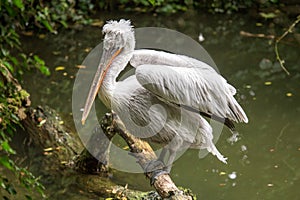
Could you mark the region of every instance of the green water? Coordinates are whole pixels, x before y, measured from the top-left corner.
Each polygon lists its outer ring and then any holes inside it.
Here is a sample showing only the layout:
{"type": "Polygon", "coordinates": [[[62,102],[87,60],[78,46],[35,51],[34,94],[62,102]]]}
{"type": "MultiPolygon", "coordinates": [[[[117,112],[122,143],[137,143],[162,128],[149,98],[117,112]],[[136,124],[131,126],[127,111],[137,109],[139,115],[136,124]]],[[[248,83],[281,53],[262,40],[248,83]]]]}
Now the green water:
{"type": "MultiPolygon", "coordinates": [[[[177,30],[197,40],[199,33],[203,34],[205,40],[201,43],[214,60],[223,76],[238,89],[237,98],[248,115],[249,123],[236,125],[241,137],[237,143],[231,144],[226,141],[230,135],[229,131],[224,129],[216,147],[228,158],[228,165],[223,164],[210,154],[202,159],[198,159],[198,151],[189,150],[179,159],[174,164],[171,175],[176,185],[190,188],[201,199],[213,200],[218,199],[299,199],[300,193],[299,187],[300,165],[300,138],[299,134],[300,126],[300,61],[299,57],[300,53],[299,43],[290,35],[285,44],[280,45],[281,56],[286,60],[286,65],[292,74],[288,77],[275,62],[273,44],[267,39],[242,37],[240,31],[269,34],[282,33],[281,25],[272,25],[270,21],[255,19],[241,15],[232,17],[227,16],[190,13],[170,16],[158,16],[135,14],[107,14],[96,16],[101,20],[125,18],[130,19],[136,27],[155,26],[177,30]],[[272,63],[268,65],[262,64],[262,59],[267,59],[272,63]],[[257,26],[256,22],[261,22],[263,26],[257,26]]],[[[100,27],[82,27],[78,29],[61,31],[58,35],[47,35],[42,39],[35,37],[23,37],[25,51],[36,53],[47,62],[51,69],[52,75],[46,78],[36,73],[29,73],[25,75],[24,86],[30,93],[33,104],[48,105],[60,112],[69,126],[73,127],[71,112],[71,101],[74,78],[78,69],[74,66],[81,64],[90,49],[102,41],[100,27]],[[56,66],[64,66],[65,70],[55,71],[56,66]]],[[[149,183],[141,174],[120,173],[115,174],[113,178],[116,182],[135,189],[150,190],[149,183]]],[[[45,183],[50,196],[59,199],[66,197],[70,199],[78,199],[79,193],[68,185],[64,185],[65,181],[57,181],[55,187],[49,183],[45,183]]],[[[90,199],[92,197],[81,195],[80,199],[90,199]]],[[[39,174],[37,166],[35,172],[39,174]]]]}

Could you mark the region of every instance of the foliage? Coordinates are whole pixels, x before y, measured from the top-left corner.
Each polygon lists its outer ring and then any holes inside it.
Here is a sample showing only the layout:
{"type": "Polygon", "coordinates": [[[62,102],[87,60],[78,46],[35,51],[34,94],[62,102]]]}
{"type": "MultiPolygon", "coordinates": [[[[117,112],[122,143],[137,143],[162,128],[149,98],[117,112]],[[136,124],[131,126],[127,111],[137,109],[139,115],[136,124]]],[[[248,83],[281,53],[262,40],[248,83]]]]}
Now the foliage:
{"type": "Polygon", "coordinates": [[[190,0],[133,0],[120,0],[114,1],[114,5],[110,2],[111,3],[103,2],[97,5],[101,9],[107,9],[113,6],[118,7],[126,11],[152,12],[161,13],[174,13],[179,12],[186,11],[190,8],[193,8],[197,10],[204,9],[210,12],[215,13],[231,14],[232,13],[255,6],[260,7],[269,7],[273,5],[279,4],[279,0],[264,0],[260,1],[254,0],[206,0],[202,1],[190,0]]]}
{"type": "MultiPolygon", "coordinates": [[[[22,118],[22,111],[18,109],[28,100],[29,94],[25,91],[17,87],[12,83],[15,82],[14,78],[11,76],[9,71],[3,63],[1,59],[0,62],[0,101],[0,152],[1,150],[0,159],[0,165],[4,168],[13,172],[18,179],[21,185],[30,190],[34,188],[44,197],[43,189],[44,190],[43,186],[41,185],[36,177],[26,169],[18,166],[14,161],[10,159],[10,155],[16,154],[15,150],[10,146],[11,139],[13,135],[16,130],[16,127],[20,125],[19,122],[20,118],[22,118]]],[[[9,178],[5,174],[0,174],[0,190],[6,191],[6,195],[16,195],[17,191],[9,178]]],[[[30,199],[30,195],[25,195],[26,199],[30,199]]],[[[6,196],[3,196],[4,199],[10,199],[6,196]]]]}
{"type": "Polygon", "coordinates": [[[6,27],[11,28],[12,26],[16,26],[22,29],[32,29],[37,27],[41,29],[45,28],[52,33],[56,33],[58,28],[62,25],[64,27],[68,27],[68,24],[70,21],[80,23],[88,23],[87,16],[93,7],[90,0],[79,0],[77,5],[75,0],[55,0],[51,1],[21,0],[2,0],[0,6],[0,18],[2,22],[2,27],[6,27]]]}
{"type": "Polygon", "coordinates": [[[148,12],[150,11],[160,13],[175,13],[181,11],[187,11],[188,8],[194,4],[193,0],[132,0],[134,1],[126,0],[119,0],[118,3],[120,7],[125,7],[123,8],[127,11],[131,11],[148,12]]]}
{"type": "MultiPolygon", "coordinates": [[[[39,70],[43,75],[50,75],[50,72],[44,61],[37,55],[27,55],[22,52],[22,47],[19,34],[22,31],[29,31],[33,30],[46,31],[56,34],[60,27],[68,28],[68,24],[77,23],[85,24],[91,22],[86,18],[93,6],[90,0],[60,0],[48,1],[26,0],[1,0],[0,5],[0,18],[1,22],[0,27],[0,117],[0,164],[1,168],[11,171],[18,179],[20,184],[29,190],[35,189],[44,197],[43,187],[35,176],[26,169],[18,166],[10,157],[17,153],[10,145],[13,135],[16,130],[16,127],[20,126],[20,111],[19,109],[24,101],[30,95],[25,91],[15,87],[13,83],[6,81],[8,77],[11,81],[15,80],[10,76],[11,72],[15,77],[20,77],[23,73],[23,71],[34,68],[39,70]]],[[[0,173],[0,193],[7,196],[1,197],[8,200],[11,195],[16,195],[17,191],[14,186],[13,182],[14,178],[9,178],[7,175],[0,173]],[[5,195],[2,191],[6,191],[5,195]]],[[[25,195],[25,199],[31,199],[30,195],[25,195]]]]}
{"type": "Polygon", "coordinates": [[[222,0],[211,0],[208,5],[207,5],[210,12],[217,13],[224,13],[231,14],[231,13],[239,11],[239,10],[244,8],[248,8],[253,5],[255,1],[253,0],[247,0],[243,1],[239,0],[228,0],[230,1],[222,0]]]}

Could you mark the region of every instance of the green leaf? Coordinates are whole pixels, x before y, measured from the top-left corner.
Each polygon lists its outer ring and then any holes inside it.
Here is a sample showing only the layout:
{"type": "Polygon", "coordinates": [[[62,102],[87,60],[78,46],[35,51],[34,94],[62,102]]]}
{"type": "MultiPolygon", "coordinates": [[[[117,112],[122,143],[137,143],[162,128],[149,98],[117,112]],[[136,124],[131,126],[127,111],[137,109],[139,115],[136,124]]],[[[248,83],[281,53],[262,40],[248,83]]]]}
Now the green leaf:
{"type": "Polygon", "coordinates": [[[49,67],[44,66],[40,66],[39,69],[41,72],[43,74],[47,76],[49,76],[51,74],[48,68],[49,67]]]}
{"type": "Polygon", "coordinates": [[[13,67],[9,62],[5,61],[3,63],[9,70],[9,71],[13,73],[14,72],[14,68],[13,67]]]}
{"type": "MultiPolygon", "coordinates": [[[[10,125],[8,127],[7,125],[5,132],[11,136],[15,135],[14,134],[15,129],[16,130],[14,126],[10,125]]],[[[15,115],[11,113],[11,115],[15,116],[16,117],[15,115]]]]}
{"type": "Polygon", "coordinates": [[[14,169],[9,158],[7,156],[3,156],[1,157],[0,158],[0,164],[7,168],[7,169],[12,170],[14,169]]]}
{"type": "Polygon", "coordinates": [[[55,32],[53,28],[47,20],[43,20],[43,18],[41,21],[44,26],[51,32],[53,32],[51,33],[55,32]]]}
{"type": "Polygon", "coordinates": [[[60,22],[64,27],[65,28],[69,27],[68,26],[67,22],[62,20],[60,22]]]}
{"type": "Polygon", "coordinates": [[[3,48],[1,48],[1,52],[4,57],[10,56],[9,55],[9,51],[7,49],[3,48]]]}
{"type": "Polygon", "coordinates": [[[9,58],[13,64],[14,65],[18,65],[19,63],[19,62],[16,57],[12,56],[9,56],[9,58]]]}
{"type": "Polygon", "coordinates": [[[35,61],[39,64],[41,65],[45,65],[45,62],[40,58],[36,55],[33,56],[35,61]]]}
{"type": "Polygon", "coordinates": [[[266,13],[262,12],[261,11],[260,16],[266,19],[271,19],[277,17],[277,15],[276,14],[271,12],[270,13],[266,13]]]}
{"type": "Polygon", "coordinates": [[[35,63],[36,61],[36,66],[40,71],[41,73],[47,76],[49,76],[51,74],[48,67],[44,65],[46,64],[45,63],[44,60],[43,60],[36,55],[33,56],[35,63]]]}
{"type": "Polygon", "coordinates": [[[156,2],[155,0],[148,0],[151,5],[154,6],[155,6],[156,2]]]}
{"type": "Polygon", "coordinates": [[[18,7],[19,9],[23,10],[24,9],[24,5],[22,1],[23,0],[13,0],[14,5],[18,7]]]}
{"type": "Polygon", "coordinates": [[[4,140],[1,144],[1,145],[3,149],[4,150],[9,153],[12,154],[16,154],[15,150],[12,149],[7,140],[5,142],[4,140]]]}
{"type": "Polygon", "coordinates": [[[19,118],[13,113],[11,113],[11,116],[14,121],[17,122],[19,121],[19,118]]]}

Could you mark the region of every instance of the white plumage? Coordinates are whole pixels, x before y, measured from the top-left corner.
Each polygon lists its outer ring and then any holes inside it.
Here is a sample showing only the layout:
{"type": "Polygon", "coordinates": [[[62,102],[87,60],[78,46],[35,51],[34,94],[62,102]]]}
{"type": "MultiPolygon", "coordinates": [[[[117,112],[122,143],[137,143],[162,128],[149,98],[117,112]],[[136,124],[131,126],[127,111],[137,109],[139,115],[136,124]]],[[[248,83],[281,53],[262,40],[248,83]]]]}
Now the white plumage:
{"type": "Polygon", "coordinates": [[[213,131],[210,125],[201,115],[211,117],[223,122],[232,129],[231,121],[240,122],[248,122],[247,116],[242,109],[233,96],[236,92],[234,87],[228,84],[226,80],[211,67],[203,62],[187,56],[168,53],[160,51],[148,50],[134,50],[135,45],[134,30],[129,21],[123,20],[118,21],[110,21],[102,28],[105,35],[104,41],[103,54],[88,97],[82,119],[83,124],[84,123],[97,92],[100,92],[100,97],[106,106],[114,111],[120,118],[131,133],[141,138],[159,143],[166,144],[160,159],[163,159],[167,150],[170,154],[166,165],[172,164],[177,151],[182,148],[189,148],[206,149],[226,164],[226,158],[218,151],[213,142],[213,131]],[[115,81],[120,73],[126,66],[129,63],[136,68],[135,74],[122,81],[115,81]]]}

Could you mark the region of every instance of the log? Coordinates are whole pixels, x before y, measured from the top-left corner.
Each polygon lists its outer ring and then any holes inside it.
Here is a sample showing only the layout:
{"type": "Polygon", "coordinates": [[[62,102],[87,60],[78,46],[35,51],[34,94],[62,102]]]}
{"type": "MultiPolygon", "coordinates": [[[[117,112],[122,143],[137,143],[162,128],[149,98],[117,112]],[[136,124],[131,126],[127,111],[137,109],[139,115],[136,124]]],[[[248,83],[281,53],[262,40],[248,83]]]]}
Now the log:
{"type": "MultiPolygon", "coordinates": [[[[173,182],[168,174],[163,174],[158,177],[153,186],[158,193],[152,191],[146,192],[131,190],[124,186],[117,185],[109,180],[108,155],[109,151],[103,151],[103,144],[102,140],[95,140],[94,138],[99,138],[100,131],[99,130],[100,127],[96,127],[89,141],[90,144],[95,145],[95,147],[100,146],[98,153],[107,158],[107,163],[99,163],[98,159],[94,158],[90,152],[83,148],[77,137],[74,137],[75,134],[69,131],[61,124],[61,120],[59,116],[55,111],[48,107],[44,107],[38,106],[36,109],[28,108],[26,112],[27,116],[23,121],[23,125],[26,129],[33,143],[41,147],[46,157],[43,169],[45,169],[44,174],[57,174],[53,178],[59,178],[64,171],[72,169],[80,173],[71,175],[75,177],[80,186],[80,190],[91,192],[102,197],[119,199],[122,197],[129,199],[172,199],[185,200],[194,198],[190,190],[180,190],[173,182]]],[[[107,138],[111,139],[115,134],[119,134],[126,142],[130,148],[131,152],[135,153],[137,161],[144,170],[149,162],[157,158],[151,147],[148,143],[133,136],[125,129],[123,124],[114,114],[108,113],[102,118],[101,127],[107,138]]],[[[152,172],[146,172],[146,177],[150,179],[152,176],[152,172]]]]}
{"type": "MultiPolygon", "coordinates": [[[[144,171],[147,178],[151,179],[153,172],[146,172],[147,164],[152,161],[157,159],[155,154],[150,145],[146,142],[134,136],[127,131],[124,125],[117,115],[111,113],[107,113],[103,118],[101,122],[102,128],[105,134],[109,137],[112,135],[111,132],[114,132],[120,135],[126,142],[130,149],[130,152],[135,153],[133,155],[136,157],[137,161],[144,171]]],[[[194,198],[191,194],[187,194],[176,186],[168,174],[162,174],[158,176],[153,185],[158,193],[162,198],[175,199],[190,200],[194,198]]]]}
{"type": "Polygon", "coordinates": [[[95,127],[87,144],[90,148],[88,148],[94,152],[89,152],[85,147],[80,154],[75,160],[75,169],[80,172],[82,173],[91,174],[99,174],[102,176],[107,176],[109,172],[109,166],[108,168],[109,160],[110,141],[115,134],[116,133],[107,133],[107,135],[106,136],[102,134],[101,129],[100,131],[101,127],[100,125],[96,127],[95,127]],[[108,140],[103,137],[108,137],[109,140],[108,140]],[[95,156],[93,155],[97,155],[97,159],[95,156]],[[99,162],[102,161],[104,162],[99,162]]]}
{"type": "MultiPolygon", "coordinates": [[[[29,96],[24,94],[21,101],[16,110],[21,123],[28,136],[30,143],[39,148],[46,158],[38,165],[41,169],[42,182],[54,182],[67,174],[75,178],[80,187],[78,189],[96,194],[102,197],[108,197],[116,199],[160,199],[160,197],[171,199],[193,199],[188,190],[185,193],[178,189],[171,179],[169,175],[165,174],[159,176],[153,185],[158,193],[152,191],[148,192],[144,192],[128,189],[127,186],[118,186],[109,179],[109,171],[108,167],[109,157],[109,147],[106,151],[96,146],[105,145],[109,146],[109,144],[103,144],[103,141],[97,135],[99,131],[100,127],[96,127],[91,137],[90,142],[99,156],[103,156],[100,160],[106,159],[106,163],[99,163],[97,158],[94,158],[82,145],[78,136],[67,128],[57,113],[52,109],[46,106],[42,107],[32,108],[29,96]],[[95,141],[94,137],[99,139],[95,141]]],[[[156,156],[148,143],[138,139],[128,133],[119,119],[112,114],[106,114],[101,123],[101,127],[104,131],[107,137],[111,139],[116,133],[122,136],[130,148],[131,152],[138,153],[136,157],[139,164],[144,169],[149,161],[157,159],[156,156]]],[[[1,64],[0,76],[6,83],[12,85],[9,89],[19,93],[27,93],[7,69],[1,64]]],[[[147,172],[145,176],[149,178],[152,176],[151,172],[147,172]]]]}

